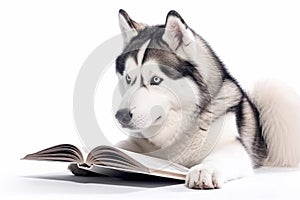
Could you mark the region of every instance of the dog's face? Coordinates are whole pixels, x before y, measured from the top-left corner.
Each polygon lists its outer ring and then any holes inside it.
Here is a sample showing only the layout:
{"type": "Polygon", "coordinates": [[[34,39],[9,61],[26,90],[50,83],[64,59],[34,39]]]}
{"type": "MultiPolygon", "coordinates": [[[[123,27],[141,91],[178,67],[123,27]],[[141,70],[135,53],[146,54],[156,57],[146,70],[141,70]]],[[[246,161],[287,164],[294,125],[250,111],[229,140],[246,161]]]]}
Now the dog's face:
{"type": "Polygon", "coordinates": [[[119,80],[119,86],[122,97],[122,101],[115,115],[115,116],[122,128],[135,132],[139,132],[143,133],[145,137],[151,137],[158,134],[164,134],[172,129],[181,127],[187,115],[192,115],[200,110],[203,100],[207,94],[204,82],[194,63],[190,62],[192,55],[192,49],[195,48],[196,39],[193,33],[187,26],[179,15],[173,11],[168,14],[166,24],[162,26],[149,26],[133,21],[124,10],[120,10],[119,16],[120,26],[124,42],[124,48],[122,53],[116,60],[116,69],[119,80]]]}

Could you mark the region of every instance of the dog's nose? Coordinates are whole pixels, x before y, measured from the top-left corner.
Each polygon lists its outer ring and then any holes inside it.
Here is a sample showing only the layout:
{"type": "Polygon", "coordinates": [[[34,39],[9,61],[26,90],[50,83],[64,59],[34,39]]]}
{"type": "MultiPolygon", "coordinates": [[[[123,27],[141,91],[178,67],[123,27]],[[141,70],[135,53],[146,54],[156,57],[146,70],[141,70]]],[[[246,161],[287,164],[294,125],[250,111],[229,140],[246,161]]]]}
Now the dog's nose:
{"type": "Polygon", "coordinates": [[[120,122],[120,124],[124,125],[128,125],[132,118],[132,114],[129,109],[126,108],[118,110],[116,114],[115,115],[116,119],[120,122]]]}

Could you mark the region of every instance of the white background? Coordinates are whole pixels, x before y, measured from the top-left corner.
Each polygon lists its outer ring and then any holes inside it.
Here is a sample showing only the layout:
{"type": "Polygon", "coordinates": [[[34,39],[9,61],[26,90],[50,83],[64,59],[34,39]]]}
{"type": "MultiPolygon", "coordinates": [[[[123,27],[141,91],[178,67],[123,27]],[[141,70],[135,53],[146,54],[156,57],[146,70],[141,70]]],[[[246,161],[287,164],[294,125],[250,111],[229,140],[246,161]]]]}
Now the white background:
{"type": "MultiPolygon", "coordinates": [[[[281,79],[300,93],[300,82],[298,70],[300,66],[300,8],[297,1],[190,1],[186,0],[172,1],[79,1],[15,1],[0,1],[0,133],[1,173],[16,174],[29,173],[37,168],[45,167],[47,172],[52,171],[41,164],[23,162],[25,166],[20,173],[16,171],[16,165],[21,165],[19,159],[26,154],[53,145],[61,143],[70,143],[83,146],[78,136],[73,118],[73,91],[76,78],[82,64],[89,54],[103,42],[119,33],[119,29],[117,13],[120,8],[125,9],[134,20],[150,24],[159,24],[164,23],[167,12],[172,9],[177,10],[185,20],[187,24],[207,40],[229,69],[246,90],[252,85],[255,80],[268,77],[281,79]]],[[[115,90],[115,81],[112,68],[106,78],[110,83],[106,83],[101,95],[96,95],[96,110],[100,125],[106,130],[114,124],[113,120],[109,121],[111,105],[104,105],[105,111],[101,110],[101,102],[111,103],[111,97],[103,95],[115,90]]],[[[113,132],[114,128],[107,136],[112,143],[125,136],[113,132]]]]}

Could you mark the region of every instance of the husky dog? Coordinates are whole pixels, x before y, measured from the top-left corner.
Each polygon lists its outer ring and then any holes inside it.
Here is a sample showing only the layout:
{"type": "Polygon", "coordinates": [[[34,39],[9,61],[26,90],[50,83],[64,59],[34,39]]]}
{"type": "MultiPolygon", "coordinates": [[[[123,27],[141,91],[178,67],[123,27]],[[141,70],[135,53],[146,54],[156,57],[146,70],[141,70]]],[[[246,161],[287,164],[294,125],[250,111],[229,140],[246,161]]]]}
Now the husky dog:
{"type": "Polygon", "coordinates": [[[132,20],[124,10],[119,10],[119,21],[124,43],[123,51],[116,61],[116,72],[120,79],[120,89],[122,96],[122,102],[115,115],[121,127],[130,132],[128,139],[117,144],[121,148],[135,152],[151,154],[155,156],[173,161],[189,168],[185,183],[188,188],[208,189],[219,188],[227,181],[247,176],[253,172],[253,168],[264,166],[284,166],[295,167],[299,166],[300,156],[300,98],[277,82],[266,82],[258,83],[250,95],[246,94],[205,40],[191,29],[176,11],[170,11],[167,15],[165,25],[150,26],[132,20]],[[206,146],[208,138],[215,141],[206,146]]]}

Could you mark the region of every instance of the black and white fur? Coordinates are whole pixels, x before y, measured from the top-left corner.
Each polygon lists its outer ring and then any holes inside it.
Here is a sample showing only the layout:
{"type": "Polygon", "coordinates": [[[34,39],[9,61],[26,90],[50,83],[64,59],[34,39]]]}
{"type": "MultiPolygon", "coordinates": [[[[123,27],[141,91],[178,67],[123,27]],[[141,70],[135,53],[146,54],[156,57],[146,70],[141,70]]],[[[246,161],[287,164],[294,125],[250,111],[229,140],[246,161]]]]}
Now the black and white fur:
{"type": "Polygon", "coordinates": [[[219,188],[227,181],[247,176],[253,172],[253,168],[265,165],[272,166],[288,166],[295,167],[299,166],[300,156],[300,102],[298,96],[280,84],[272,82],[266,82],[258,83],[250,96],[245,93],[204,39],[191,29],[177,12],[169,11],[164,25],[150,26],[133,21],[124,10],[120,10],[119,15],[120,26],[124,42],[124,51],[116,60],[116,68],[117,74],[120,78],[120,90],[123,95],[123,101],[116,116],[123,128],[133,133],[127,140],[119,142],[118,147],[141,153],[148,153],[155,152],[153,155],[182,164],[190,169],[186,178],[186,186],[190,188],[198,188],[202,189],[219,188]],[[218,130],[220,136],[207,156],[203,159],[201,152],[204,138],[218,130]],[[150,108],[160,105],[161,110],[153,113],[150,108]],[[174,90],[178,102],[172,93],[174,90]],[[172,92],[167,89],[173,87],[172,92]],[[221,122],[222,128],[218,129],[221,122]]]}

